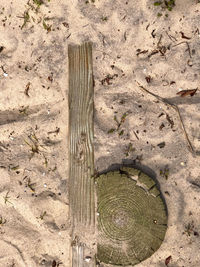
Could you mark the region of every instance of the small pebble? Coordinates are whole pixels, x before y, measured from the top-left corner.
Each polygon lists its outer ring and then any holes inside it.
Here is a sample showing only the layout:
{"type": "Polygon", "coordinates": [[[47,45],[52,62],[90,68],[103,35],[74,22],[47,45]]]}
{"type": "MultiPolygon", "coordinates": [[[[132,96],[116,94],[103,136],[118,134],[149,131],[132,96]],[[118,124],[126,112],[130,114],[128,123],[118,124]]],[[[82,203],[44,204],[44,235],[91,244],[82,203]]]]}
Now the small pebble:
{"type": "Polygon", "coordinates": [[[87,262],[90,262],[91,261],[91,257],[90,256],[86,256],[84,260],[87,262]]]}
{"type": "Polygon", "coordinates": [[[44,258],[41,262],[42,265],[45,265],[46,264],[46,260],[44,258]]]}

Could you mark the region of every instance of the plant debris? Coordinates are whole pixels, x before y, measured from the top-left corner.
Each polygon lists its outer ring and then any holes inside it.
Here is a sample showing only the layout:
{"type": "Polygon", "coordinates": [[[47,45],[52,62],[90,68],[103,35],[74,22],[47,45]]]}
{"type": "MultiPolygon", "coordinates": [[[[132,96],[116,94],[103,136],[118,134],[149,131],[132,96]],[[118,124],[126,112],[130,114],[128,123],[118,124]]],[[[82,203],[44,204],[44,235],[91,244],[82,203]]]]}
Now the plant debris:
{"type": "Polygon", "coordinates": [[[154,55],[160,52],[159,51],[159,50],[156,49],[152,51],[148,56],[148,58],[149,58],[154,55]]]}
{"type": "Polygon", "coordinates": [[[132,143],[129,143],[125,150],[125,156],[128,157],[129,156],[131,152],[135,151],[135,147],[134,149],[132,143]]]}
{"type": "Polygon", "coordinates": [[[69,28],[69,24],[66,22],[64,22],[62,23],[64,27],[69,28]]]}
{"type": "Polygon", "coordinates": [[[19,165],[14,166],[10,165],[9,166],[9,170],[10,170],[14,171],[19,169],[19,165]]]}
{"type": "Polygon", "coordinates": [[[51,31],[52,25],[47,24],[46,21],[47,20],[49,20],[47,17],[43,19],[43,28],[48,31],[46,32],[49,33],[51,31]]]}
{"type": "Polygon", "coordinates": [[[190,59],[191,58],[192,58],[190,47],[189,43],[187,42],[189,41],[183,41],[179,43],[172,46],[173,47],[174,47],[178,46],[182,44],[186,44],[187,46],[186,52],[187,51],[188,51],[190,59]]]}
{"type": "Polygon", "coordinates": [[[2,46],[0,46],[0,53],[3,51],[4,47],[2,46]]]}
{"type": "Polygon", "coordinates": [[[191,142],[185,129],[185,127],[181,116],[180,111],[177,105],[171,103],[165,99],[151,92],[145,88],[141,85],[140,84],[140,83],[136,81],[140,89],[145,92],[153,96],[158,100],[171,107],[177,112],[179,120],[180,120],[180,124],[181,124],[184,135],[188,144],[188,147],[191,152],[191,153],[195,154],[193,153],[197,154],[194,149],[191,142]]]}
{"type": "Polygon", "coordinates": [[[117,124],[117,130],[119,130],[119,129],[123,123],[124,123],[126,118],[128,114],[126,111],[122,116],[119,122],[116,115],[114,116],[114,120],[117,124]]]}
{"type": "Polygon", "coordinates": [[[172,129],[174,126],[174,122],[170,117],[168,114],[166,114],[166,118],[169,123],[172,129]]]}
{"type": "Polygon", "coordinates": [[[154,34],[155,30],[154,28],[152,32],[151,31],[151,35],[154,39],[156,36],[156,34],[154,34]]]}
{"type": "Polygon", "coordinates": [[[195,181],[190,181],[190,185],[191,184],[196,187],[199,188],[200,188],[200,184],[197,180],[197,182],[195,181]]]}
{"type": "Polygon", "coordinates": [[[50,73],[52,74],[48,76],[48,80],[51,82],[53,82],[53,73],[50,73]]]}
{"type": "Polygon", "coordinates": [[[72,241],[71,242],[71,246],[73,247],[78,245],[80,241],[78,236],[76,235],[72,241]]]}
{"type": "Polygon", "coordinates": [[[167,181],[169,174],[169,170],[168,166],[165,166],[163,170],[160,170],[160,175],[166,179],[167,181]]]}
{"type": "MultiPolygon", "coordinates": [[[[165,56],[165,55],[167,51],[167,47],[161,44],[162,36],[162,34],[161,34],[157,44],[156,50],[155,48],[148,56],[148,58],[150,58],[154,55],[159,53],[162,55],[160,56],[165,56]]],[[[169,47],[168,48],[169,50],[169,47]]]]}
{"type": "Polygon", "coordinates": [[[4,220],[2,216],[0,216],[0,217],[0,226],[4,225],[7,221],[5,218],[4,220]]]}
{"type": "Polygon", "coordinates": [[[118,133],[120,137],[122,135],[124,134],[124,130],[122,130],[118,133]]]}
{"type": "Polygon", "coordinates": [[[181,37],[184,39],[188,39],[188,40],[192,38],[185,36],[186,35],[182,32],[179,33],[181,33],[181,37]]]}
{"type": "MultiPolygon", "coordinates": [[[[24,142],[31,148],[31,152],[30,161],[35,154],[40,154],[38,153],[43,152],[39,149],[42,148],[44,149],[44,145],[39,144],[39,141],[35,134],[36,133],[33,133],[28,136],[28,137],[31,142],[30,144],[27,140],[24,140],[24,142]]],[[[44,154],[42,154],[44,158],[45,158],[44,154]]]]}
{"type": "Polygon", "coordinates": [[[7,199],[11,198],[9,196],[9,190],[6,194],[6,196],[4,198],[4,203],[6,204],[8,203],[13,204],[7,199]]]}
{"type": "Polygon", "coordinates": [[[163,3],[160,1],[156,1],[155,3],[154,1],[154,6],[159,6],[163,3]]]}
{"type": "Polygon", "coordinates": [[[149,75],[150,76],[146,76],[145,79],[147,83],[150,83],[152,79],[153,78],[149,75]]]}
{"type": "Polygon", "coordinates": [[[104,85],[107,83],[107,85],[111,85],[113,83],[109,82],[114,79],[116,77],[118,77],[118,74],[110,75],[109,73],[105,78],[101,80],[101,84],[104,85]]]}
{"type": "Polygon", "coordinates": [[[48,160],[44,154],[43,155],[44,159],[44,163],[43,163],[46,168],[47,168],[48,164],[48,160]]]}
{"type": "Polygon", "coordinates": [[[26,25],[28,21],[29,23],[30,19],[29,12],[27,11],[25,11],[23,17],[19,17],[19,18],[23,18],[24,20],[23,25],[22,23],[21,29],[23,29],[26,25]]]}
{"type": "Polygon", "coordinates": [[[29,92],[30,87],[31,83],[29,81],[27,84],[24,92],[26,96],[30,97],[29,92]]]}
{"type": "Polygon", "coordinates": [[[159,126],[159,130],[161,130],[165,127],[164,123],[163,123],[159,126]]]}
{"type": "Polygon", "coordinates": [[[24,107],[23,105],[19,110],[19,113],[27,116],[28,115],[27,111],[28,111],[29,106],[24,107]]]}
{"type": "Polygon", "coordinates": [[[43,1],[41,0],[33,0],[34,3],[38,6],[42,5],[43,3],[43,1]]]}
{"type": "Polygon", "coordinates": [[[53,131],[49,131],[48,134],[53,134],[54,133],[58,134],[60,132],[60,128],[56,127],[56,130],[53,131]]]}
{"type": "Polygon", "coordinates": [[[164,148],[165,146],[165,142],[162,142],[156,145],[160,148],[164,148]]]}
{"type": "Polygon", "coordinates": [[[110,134],[114,132],[115,132],[116,129],[112,128],[109,130],[108,129],[108,134],[110,134]]]}
{"type": "Polygon", "coordinates": [[[59,267],[61,263],[62,265],[62,262],[56,262],[56,260],[53,260],[52,265],[52,267],[59,267]]]}
{"type": "Polygon", "coordinates": [[[176,95],[180,95],[182,97],[189,96],[190,94],[191,97],[195,95],[197,91],[197,89],[190,89],[188,90],[182,90],[176,93],[178,94],[176,95]]]}
{"type": "Polygon", "coordinates": [[[110,134],[115,132],[116,131],[117,131],[119,136],[122,136],[124,134],[124,130],[122,129],[121,128],[122,124],[124,123],[127,116],[128,116],[128,112],[125,112],[121,117],[120,122],[115,114],[114,119],[115,123],[116,121],[117,127],[118,128],[111,128],[110,131],[109,129],[107,133],[110,134]]]}
{"type": "Polygon", "coordinates": [[[45,218],[43,217],[47,215],[47,212],[45,211],[40,215],[39,219],[43,220],[45,218]]]}
{"type": "Polygon", "coordinates": [[[193,221],[189,223],[185,226],[185,232],[184,230],[183,234],[188,234],[186,235],[191,236],[192,233],[194,236],[199,236],[199,233],[196,231],[195,230],[194,222],[193,221]]]}
{"type": "MultiPolygon", "coordinates": [[[[32,192],[35,192],[35,187],[36,183],[31,183],[31,179],[29,178],[27,179],[27,183],[26,187],[29,187],[32,192]]],[[[27,178],[26,176],[25,178],[27,178]]]]}
{"type": "Polygon", "coordinates": [[[173,7],[175,7],[175,0],[168,0],[170,1],[165,0],[163,1],[158,1],[154,2],[154,6],[160,6],[163,8],[161,9],[166,9],[170,11],[172,11],[173,7]]]}
{"type": "Polygon", "coordinates": [[[170,256],[168,256],[165,260],[165,264],[167,267],[170,262],[172,258],[171,254],[170,256]]]}
{"type": "Polygon", "coordinates": [[[140,54],[144,54],[148,53],[148,50],[145,50],[137,49],[137,51],[136,55],[139,56],[140,54]]]}

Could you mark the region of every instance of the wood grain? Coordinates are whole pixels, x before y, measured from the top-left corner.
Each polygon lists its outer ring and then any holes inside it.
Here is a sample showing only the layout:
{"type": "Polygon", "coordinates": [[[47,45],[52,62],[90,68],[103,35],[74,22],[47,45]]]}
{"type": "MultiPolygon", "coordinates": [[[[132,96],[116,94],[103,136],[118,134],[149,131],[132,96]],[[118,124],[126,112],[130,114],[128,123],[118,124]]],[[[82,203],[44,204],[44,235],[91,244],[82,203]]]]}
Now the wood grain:
{"type": "Polygon", "coordinates": [[[93,84],[92,59],[92,47],[90,43],[85,43],[80,46],[71,45],[68,47],[69,67],[69,94],[68,98],[69,104],[69,183],[70,213],[72,224],[72,240],[76,239],[75,245],[72,246],[72,267],[95,266],[90,264],[83,260],[86,255],[86,246],[87,248],[87,253],[91,254],[93,249],[91,240],[95,241],[92,236],[95,231],[95,211],[94,188],[94,181],[93,177],[94,171],[93,129],[93,97],[94,93],[93,84]]]}

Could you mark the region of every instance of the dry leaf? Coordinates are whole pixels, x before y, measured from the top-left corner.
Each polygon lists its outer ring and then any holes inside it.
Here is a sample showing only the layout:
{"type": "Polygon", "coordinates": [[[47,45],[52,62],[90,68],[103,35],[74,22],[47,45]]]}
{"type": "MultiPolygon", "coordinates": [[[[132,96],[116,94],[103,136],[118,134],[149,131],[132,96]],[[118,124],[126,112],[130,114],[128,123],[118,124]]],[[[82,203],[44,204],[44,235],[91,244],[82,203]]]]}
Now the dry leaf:
{"type": "Polygon", "coordinates": [[[196,94],[197,89],[191,89],[189,90],[183,90],[177,93],[177,95],[180,95],[182,97],[189,96],[187,95],[194,96],[195,92],[196,94]]]}
{"type": "Polygon", "coordinates": [[[172,257],[171,255],[165,259],[165,264],[167,267],[172,257]]]}

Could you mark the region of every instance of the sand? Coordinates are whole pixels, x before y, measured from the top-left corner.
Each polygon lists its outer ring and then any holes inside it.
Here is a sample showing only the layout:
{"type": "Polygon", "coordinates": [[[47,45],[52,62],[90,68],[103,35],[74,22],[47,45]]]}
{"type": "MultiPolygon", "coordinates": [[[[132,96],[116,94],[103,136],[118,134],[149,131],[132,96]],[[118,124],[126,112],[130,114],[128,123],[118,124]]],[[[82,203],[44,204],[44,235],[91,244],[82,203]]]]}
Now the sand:
{"type": "Polygon", "coordinates": [[[71,250],[70,235],[70,219],[68,215],[68,129],[68,58],[67,52],[68,44],[77,44],[87,40],[93,42],[93,62],[95,86],[95,114],[94,118],[95,130],[95,167],[100,172],[116,164],[128,163],[137,165],[157,179],[166,201],[168,212],[168,228],[165,239],[159,250],[150,258],[138,265],[138,267],[165,267],[165,259],[171,256],[168,267],[200,267],[200,227],[199,223],[200,213],[200,195],[199,157],[196,152],[200,151],[199,115],[200,107],[199,89],[193,96],[180,97],[177,93],[182,90],[199,88],[200,57],[199,50],[200,39],[199,24],[200,4],[195,0],[177,0],[171,12],[153,4],[153,0],[131,1],[108,0],[82,1],[43,0],[43,4],[36,6],[40,1],[12,1],[0,0],[0,44],[2,48],[0,54],[1,65],[0,74],[0,191],[0,266],[17,267],[53,266],[56,262],[57,266],[71,267],[70,254],[71,250]],[[178,106],[189,138],[195,151],[194,155],[189,151],[187,142],[182,130],[178,115],[175,110],[139,88],[137,82],[149,90],[178,106]],[[125,112],[127,116],[118,132],[107,133],[116,127],[115,115],[119,121],[125,112]]]}

